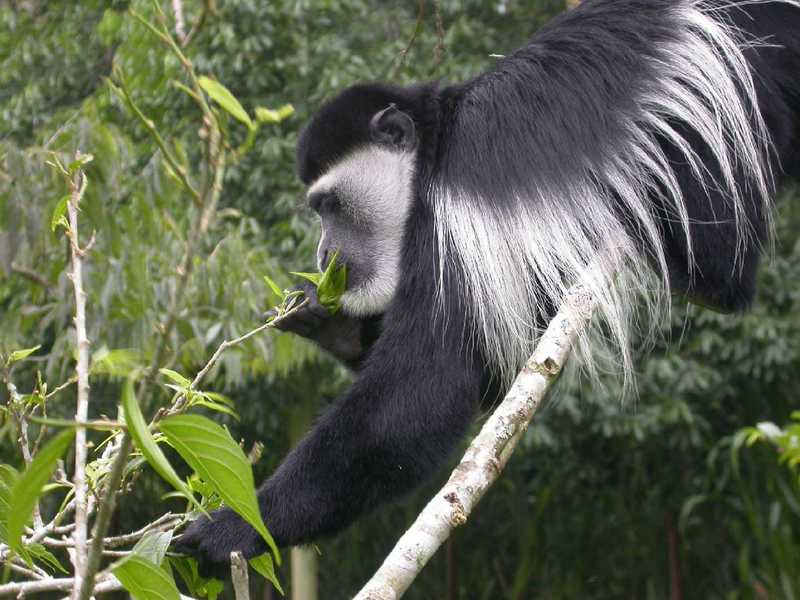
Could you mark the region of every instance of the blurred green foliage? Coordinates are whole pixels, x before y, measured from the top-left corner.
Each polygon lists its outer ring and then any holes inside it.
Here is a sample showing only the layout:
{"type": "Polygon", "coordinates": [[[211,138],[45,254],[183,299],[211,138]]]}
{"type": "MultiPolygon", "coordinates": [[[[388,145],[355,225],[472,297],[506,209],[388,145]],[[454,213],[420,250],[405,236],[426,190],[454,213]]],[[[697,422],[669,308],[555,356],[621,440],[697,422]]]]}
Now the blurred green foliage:
{"type": "MultiPolygon", "coordinates": [[[[684,598],[755,599],[800,597],[800,491],[797,473],[777,461],[784,448],[765,443],[743,448],[737,430],[761,422],[787,423],[800,393],[800,195],[796,190],[781,197],[776,255],[764,263],[758,303],[747,316],[719,315],[676,301],[664,340],[640,358],[639,398],[622,405],[615,378],[602,389],[566,382],[530,430],[501,481],[452,541],[450,561],[440,552],[407,598],[527,598],[660,599],[679,586],[684,598]],[[447,568],[455,569],[455,586],[448,585],[447,568]]],[[[186,161],[199,153],[196,106],[170,83],[181,78],[179,64],[128,13],[130,6],[148,16],[153,8],[144,0],[11,0],[0,4],[0,351],[44,346],[12,372],[18,387],[31,389],[38,369],[53,387],[71,376],[75,342],[65,240],[50,230],[50,217],[61,195],[59,182],[44,162],[50,150],[69,156],[77,149],[94,154],[82,216],[82,232],[97,231],[97,243],[87,264],[89,334],[97,366],[92,389],[92,413],[114,415],[122,372],[150,358],[156,330],[176,283],[175,264],[191,219],[191,202],[165,169],[162,157],[142,127],[104,83],[116,67],[123,73],[137,103],[186,161]]],[[[371,0],[219,0],[187,49],[200,74],[215,76],[249,109],[294,104],[296,115],[261,132],[252,150],[227,171],[221,209],[197,261],[171,343],[168,366],[194,374],[223,339],[238,336],[259,323],[272,295],[262,276],[310,268],[317,235],[315,221],[298,206],[302,191],[294,175],[293,150],[299,128],[325,97],[358,80],[390,77],[401,83],[423,78],[463,79],[492,63],[491,55],[511,51],[564,5],[556,0],[452,0],[440,3],[443,39],[438,39],[434,4],[429,1],[405,61],[399,60],[415,31],[419,5],[371,0]]],[[[241,423],[225,419],[235,436],[267,445],[258,476],[268,475],[289,447],[291,415],[312,413],[346,384],[347,374],[304,342],[270,332],[226,353],[206,380],[236,400],[241,423]]],[[[320,543],[321,598],[349,598],[374,570],[431,492],[425,489],[401,505],[382,509],[334,540],[320,543]]],[[[156,477],[144,476],[126,499],[114,527],[124,531],[147,521],[165,487],[156,477]]],[[[19,463],[13,452],[14,423],[0,416],[2,462],[19,463]]],[[[207,2],[183,0],[187,24],[197,23],[207,2]]],[[[53,414],[71,415],[71,390],[52,405],[53,414]]],[[[246,129],[230,124],[235,141],[244,142],[246,129]]]]}

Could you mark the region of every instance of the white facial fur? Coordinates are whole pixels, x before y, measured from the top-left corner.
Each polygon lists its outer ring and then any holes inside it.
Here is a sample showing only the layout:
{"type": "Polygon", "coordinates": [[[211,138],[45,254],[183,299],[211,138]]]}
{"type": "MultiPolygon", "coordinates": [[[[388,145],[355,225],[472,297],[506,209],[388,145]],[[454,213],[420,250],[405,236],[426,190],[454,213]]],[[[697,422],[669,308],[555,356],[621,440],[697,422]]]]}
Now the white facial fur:
{"type": "Polygon", "coordinates": [[[372,315],[384,312],[394,297],[400,278],[400,264],[405,226],[413,200],[414,156],[409,152],[393,151],[373,144],[356,150],[338,162],[310,186],[308,196],[321,192],[336,194],[342,205],[336,217],[321,216],[322,229],[317,257],[322,257],[322,251],[340,249],[340,260],[348,264],[348,288],[342,298],[342,306],[345,313],[354,316],[372,315]]]}

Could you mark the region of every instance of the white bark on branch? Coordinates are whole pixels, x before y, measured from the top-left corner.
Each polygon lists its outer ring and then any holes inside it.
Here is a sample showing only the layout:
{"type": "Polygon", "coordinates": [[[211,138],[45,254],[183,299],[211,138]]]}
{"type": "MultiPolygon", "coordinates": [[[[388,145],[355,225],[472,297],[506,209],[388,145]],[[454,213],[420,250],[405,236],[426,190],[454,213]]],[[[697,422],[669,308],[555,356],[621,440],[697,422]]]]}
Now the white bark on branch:
{"type": "Polygon", "coordinates": [[[518,375],[502,402],[486,422],[445,485],[427,505],[410,528],[401,538],[375,574],[353,600],[396,600],[402,596],[418,574],[455,527],[464,524],[477,503],[503,470],[510,456],[549,389],[562,369],[578,334],[588,322],[595,306],[595,300],[582,285],[572,288],[523,369],[518,375]]]}
{"type": "Polygon", "coordinates": [[[180,0],[172,0],[172,5],[175,21],[175,30],[176,36],[181,43],[182,44],[186,41],[186,32],[182,1],[180,0]]]}
{"type": "Polygon", "coordinates": [[[248,562],[239,551],[231,553],[230,557],[231,567],[231,579],[236,600],[250,600],[249,585],[248,562]]]}
{"type": "MultiPolygon", "coordinates": [[[[89,398],[89,342],[87,334],[85,313],[86,295],[83,285],[83,261],[91,241],[84,250],[79,246],[78,214],[79,206],[87,185],[87,180],[82,170],[78,168],[70,184],[70,198],[67,205],[71,254],[71,265],[69,276],[73,286],[76,305],[75,312],[75,323],[78,355],[76,369],[77,385],[77,403],[75,420],[82,423],[87,421],[89,398]]],[[[74,592],[76,596],[86,572],[87,558],[87,528],[89,508],[85,468],[87,460],[86,427],[77,426],[75,438],[75,467],[74,480],[75,502],[75,529],[73,535],[75,546],[74,560],[75,566],[75,583],[74,592]]]]}
{"type": "MultiPolygon", "coordinates": [[[[0,597],[11,596],[24,597],[36,593],[59,591],[68,591],[74,588],[74,578],[49,578],[51,579],[11,583],[0,585],[0,597]]],[[[94,589],[95,593],[99,593],[112,591],[116,591],[124,589],[117,579],[110,576],[108,579],[98,582],[94,589]]]]}

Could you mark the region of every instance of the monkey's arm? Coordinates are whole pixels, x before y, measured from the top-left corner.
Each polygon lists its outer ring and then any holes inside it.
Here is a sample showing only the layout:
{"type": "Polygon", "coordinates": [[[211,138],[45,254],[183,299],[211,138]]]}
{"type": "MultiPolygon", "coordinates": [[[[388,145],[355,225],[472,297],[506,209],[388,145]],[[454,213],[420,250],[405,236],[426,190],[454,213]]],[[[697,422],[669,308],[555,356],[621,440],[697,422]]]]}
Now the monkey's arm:
{"type": "Polygon", "coordinates": [[[315,286],[309,282],[305,282],[296,288],[303,291],[308,303],[276,324],[277,329],[294,333],[312,341],[336,358],[355,370],[360,366],[380,332],[381,315],[360,318],[347,316],[341,312],[331,315],[326,308],[319,303],[315,286]]]}
{"type": "MultiPolygon", "coordinates": [[[[274,474],[259,490],[258,496],[263,518],[279,546],[302,544],[338,532],[362,514],[413,489],[438,469],[457,444],[474,417],[480,394],[481,369],[452,350],[445,349],[430,323],[419,322],[414,331],[379,339],[370,359],[352,387],[326,410],[313,429],[287,457],[274,474]]],[[[197,556],[206,573],[224,573],[232,550],[241,550],[247,558],[265,552],[265,545],[256,532],[228,508],[212,513],[212,521],[200,516],[177,542],[177,548],[197,556]]]]}

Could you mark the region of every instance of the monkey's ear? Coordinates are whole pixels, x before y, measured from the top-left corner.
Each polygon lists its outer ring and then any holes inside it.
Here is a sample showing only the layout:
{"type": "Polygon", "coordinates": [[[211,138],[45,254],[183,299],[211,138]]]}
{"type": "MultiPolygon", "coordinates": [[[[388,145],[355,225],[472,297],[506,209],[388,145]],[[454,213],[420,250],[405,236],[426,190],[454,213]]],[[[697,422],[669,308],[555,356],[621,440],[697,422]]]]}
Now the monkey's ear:
{"type": "Polygon", "coordinates": [[[372,140],[380,144],[388,145],[401,150],[413,150],[417,143],[415,127],[413,120],[408,114],[402,111],[393,103],[386,108],[375,114],[370,121],[370,132],[372,140]]]}

